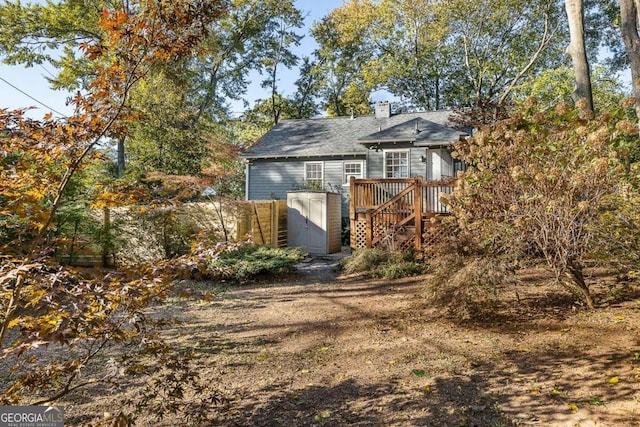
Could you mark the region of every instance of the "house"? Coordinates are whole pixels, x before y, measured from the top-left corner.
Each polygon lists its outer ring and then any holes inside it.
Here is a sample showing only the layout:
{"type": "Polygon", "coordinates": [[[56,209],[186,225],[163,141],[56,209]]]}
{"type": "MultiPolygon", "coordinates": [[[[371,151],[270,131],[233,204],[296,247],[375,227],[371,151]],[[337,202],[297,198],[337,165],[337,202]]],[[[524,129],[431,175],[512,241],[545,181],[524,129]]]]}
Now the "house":
{"type": "Polygon", "coordinates": [[[349,178],[410,178],[420,176],[429,182],[454,177],[463,164],[451,157],[450,144],[467,135],[448,126],[451,111],[434,111],[414,113],[391,114],[389,102],[378,102],[375,107],[375,114],[368,116],[321,118],[282,121],[276,125],[243,154],[246,164],[246,199],[253,200],[286,199],[287,192],[306,188],[333,191],[343,194],[342,217],[349,217],[349,178]]]}

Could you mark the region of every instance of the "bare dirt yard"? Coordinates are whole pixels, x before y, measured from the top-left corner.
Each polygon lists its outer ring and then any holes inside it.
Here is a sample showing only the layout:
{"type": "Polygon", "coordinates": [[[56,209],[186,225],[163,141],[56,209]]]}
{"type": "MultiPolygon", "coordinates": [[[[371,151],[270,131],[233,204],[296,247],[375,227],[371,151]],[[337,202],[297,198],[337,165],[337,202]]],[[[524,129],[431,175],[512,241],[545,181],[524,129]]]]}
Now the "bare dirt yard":
{"type": "MultiPolygon", "coordinates": [[[[360,277],[341,276],[334,272],[329,261],[314,260],[301,264],[299,275],[249,286],[229,288],[211,302],[176,301],[173,307],[187,322],[169,333],[182,345],[197,349],[201,372],[230,402],[217,409],[219,415],[208,425],[237,426],[582,426],[640,427],[640,287],[623,283],[613,276],[590,277],[599,301],[598,309],[590,312],[575,304],[575,298],[556,287],[546,285],[539,269],[522,274],[518,285],[501,295],[501,303],[491,316],[464,321],[446,316],[428,304],[425,295],[425,276],[396,280],[376,280],[360,277]]],[[[69,425],[73,425],[73,415],[87,411],[87,404],[68,404],[69,425]]],[[[165,425],[180,424],[178,420],[166,419],[165,425]]]]}

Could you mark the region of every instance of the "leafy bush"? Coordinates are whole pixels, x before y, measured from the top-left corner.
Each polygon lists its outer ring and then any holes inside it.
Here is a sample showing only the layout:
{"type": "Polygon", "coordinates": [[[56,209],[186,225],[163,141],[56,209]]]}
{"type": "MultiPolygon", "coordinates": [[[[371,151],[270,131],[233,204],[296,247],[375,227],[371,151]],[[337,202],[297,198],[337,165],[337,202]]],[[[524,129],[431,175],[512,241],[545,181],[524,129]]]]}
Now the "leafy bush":
{"type": "Polygon", "coordinates": [[[625,188],[619,193],[607,196],[604,201],[598,222],[588,229],[594,235],[594,255],[597,260],[607,261],[613,258],[620,270],[625,270],[625,273],[633,275],[638,272],[640,261],[640,196],[634,188],[625,188]]]}
{"type": "Polygon", "coordinates": [[[379,249],[359,249],[350,257],[345,260],[342,266],[344,272],[349,273],[366,273],[376,278],[395,279],[418,275],[425,272],[425,264],[416,261],[413,252],[394,253],[379,249]]]}
{"type": "Polygon", "coordinates": [[[298,248],[273,248],[265,246],[251,245],[247,245],[237,248],[236,250],[220,253],[217,257],[210,259],[207,266],[209,271],[216,276],[228,278],[239,281],[245,281],[249,279],[264,275],[279,275],[289,273],[293,271],[296,264],[304,259],[306,255],[303,251],[298,248]]]}
{"type": "Polygon", "coordinates": [[[622,149],[630,138],[637,138],[638,127],[623,118],[624,109],[618,114],[595,114],[586,108],[585,102],[578,102],[575,110],[562,103],[554,109],[537,109],[535,100],[529,100],[522,111],[514,113],[512,117],[485,128],[456,146],[456,156],[471,165],[463,174],[453,194],[445,201],[458,221],[459,228],[474,237],[488,254],[524,259],[534,254],[542,255],[557,282],[576,292],[591,309],[595,304],[583,274],[585,260],[589,257],[594,241],[589,229],[598,222],[599,213],[606,196],[617,193],[625,168],[621,159],[622,149]]]}

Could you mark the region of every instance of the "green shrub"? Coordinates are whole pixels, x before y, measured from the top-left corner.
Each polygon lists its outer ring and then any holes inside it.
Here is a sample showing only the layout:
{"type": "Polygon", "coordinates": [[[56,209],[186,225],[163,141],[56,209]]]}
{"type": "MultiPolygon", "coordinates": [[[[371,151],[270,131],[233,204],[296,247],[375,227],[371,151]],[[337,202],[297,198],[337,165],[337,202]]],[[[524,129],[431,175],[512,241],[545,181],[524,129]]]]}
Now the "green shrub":
{"type": "Polygon", "coordinates": [[[360,273],[369,272],[379,265],[389,260],[391,254],[386,251],[378,249],[359,249],[354,251],[351,257],[345,259],[343,263],[342,268],[345,273],[360,273]]]}
{"type": "Polygon", "coordinates": [[[392,259],[380,265],[372,271],[372,276],[387,279],[397,279],[419,275],[425,273],[425,265],[415,261],[407,261],[401,260],[397,261],[392,259]]]}
{"type": "Polygon", "coordinates": [[[342,266],[344,272],[349,273],[366,273],[376,278],[395,279],[418,275],[425,272],[425,266],[422,262],[417,262],[413,252],[409,251],[400,253],[394,253],[379,249],[359,249],[350,257],[345,260],[342,266]]]}
{"type": "Polygon", "coordinates": [[[207,267],[211,273],[215,276],[239,281],[243,281],[260,276],[269,275],[280,275],[292,272],[296,264],[304,259],[306,255],[303,251],[297,248],[279,248],[275,249],[267,246],[249,245],[245,245],[234,251],[220,253],[218,256],[210,260],[207,267]]]}

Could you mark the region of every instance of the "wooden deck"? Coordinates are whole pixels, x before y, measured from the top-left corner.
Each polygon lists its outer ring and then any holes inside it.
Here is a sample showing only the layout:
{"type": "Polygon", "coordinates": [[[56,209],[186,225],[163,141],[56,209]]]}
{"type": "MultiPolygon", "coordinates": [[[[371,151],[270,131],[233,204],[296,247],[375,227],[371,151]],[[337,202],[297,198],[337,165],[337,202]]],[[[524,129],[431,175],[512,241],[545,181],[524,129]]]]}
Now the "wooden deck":
{"type": "Polygon", "coordinates": [[[438,236],[437,223],[439,218],[448,214],[447,207],[440,202],[440,193],[451,194],[455,183],[455,178],[444,181],[424,181],[422,177],[406,179],[350,179],[350,228],[352,248],[382,248],[393,251],[403,251],[412,247],[421,253],[438,236]]]}

